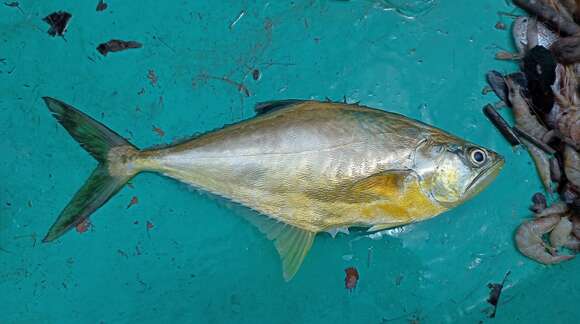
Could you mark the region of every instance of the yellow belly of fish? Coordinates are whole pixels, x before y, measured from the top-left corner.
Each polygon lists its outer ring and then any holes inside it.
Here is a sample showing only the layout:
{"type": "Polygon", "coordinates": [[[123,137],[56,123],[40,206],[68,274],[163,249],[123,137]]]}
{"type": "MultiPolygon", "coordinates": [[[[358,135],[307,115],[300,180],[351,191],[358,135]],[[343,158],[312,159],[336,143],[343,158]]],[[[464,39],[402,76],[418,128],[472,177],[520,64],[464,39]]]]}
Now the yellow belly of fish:
{"type": "MultiPolygon", "coordinates": [[[[389,220],[393,223],[393,226],[401,225],[426,219],[437,215],[446,210],[445,208],[435,203],[422,192],[414,189],[408,191],[403,195],[392,197],[388,197],[385,201],[381,201],[374,203],[365,205],[360,208],[360,212],[363,218],[367,219],[376,220],[384,219],[389,220]]],[[[391,222],[387,222],[386,225],[391,222]]]]}
{"type": "Polygon", "coordinates": [[[335,226],[343,226],[362,225],[373,226],[377,229],[393,227],[419,221],[433,217],[448,209],[435,202],[422,191],[416,178],[408,179],[403,183],[388,176],[388,178],[374,179],[374,184],[360,192],[355,191],[355,194],[363,194],[372,196],[376,199],[361,199],[360,203],[349,204],[345,209],[338,206],[330,209],[339,210],[343,210],[347,222],[337,220],[340,224],[335,224],[335,226]]]}
{"type": "Polygon", "coordinates": [[[338,227],[361,226],[373,226],[378,229],[398,226],[434,217],[447,209],[434,201],[422,190],[418,178],[414,175],[403,175],[390,173],[373,176],[355,185],[346,193],[349,197],[343,197],[344,193],[332,195],[336,198],[322,200],[313,198],[303,193],[293,193],[277,197],[258,205],[255,209],[271,215],[288,224],[311,231],[318,232],[338,227]],[[281,204],[287,208],[273,210],[271,206],[280,206],[281,204]]]}

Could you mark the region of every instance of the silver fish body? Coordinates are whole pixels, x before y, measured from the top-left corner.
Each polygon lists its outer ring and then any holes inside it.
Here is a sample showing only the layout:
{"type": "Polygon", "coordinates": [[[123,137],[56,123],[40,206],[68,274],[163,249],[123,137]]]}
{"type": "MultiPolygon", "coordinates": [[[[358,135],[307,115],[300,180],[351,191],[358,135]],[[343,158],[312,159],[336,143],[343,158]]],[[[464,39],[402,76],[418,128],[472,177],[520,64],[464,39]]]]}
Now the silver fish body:
{"type": "Polygon", "coordinates": [[[104,203],[132,177],[143,171],[157,172],[236,202],[260,212],[247,219],[274,241],[283,261],[284,277],[288,280],[296,273],[316,234],[322,231],[334,232],[352,226],[364,226],[374,230],[397,226],[433,217],[465,201],[486,187],[495,177],[503,164],[503,158],[494,152],[449,134],[439,129],[400,115],[357,105],[312,101],[292,100],[262,104],[264,112],[254,118],[175,144],[151,149],[139,150],[113,132],[72,107],[53,99],[45,98],[49,107],[63,125],[101,164],[61,214],[45,239],[50,242],[84,219],[104,203]]]}

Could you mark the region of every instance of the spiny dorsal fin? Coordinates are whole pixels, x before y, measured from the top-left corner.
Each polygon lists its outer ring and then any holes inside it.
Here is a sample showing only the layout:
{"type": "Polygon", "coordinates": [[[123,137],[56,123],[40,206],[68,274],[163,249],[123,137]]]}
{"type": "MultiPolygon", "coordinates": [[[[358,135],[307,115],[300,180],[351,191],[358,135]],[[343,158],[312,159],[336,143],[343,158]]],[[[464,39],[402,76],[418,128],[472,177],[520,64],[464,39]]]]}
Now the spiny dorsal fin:
{"type": "Polygon", "coordinates": [[[250,215],[244,215],[245,218],[267,236],[268,239],[273,240],[282,262],[283,274],[285,280],[290,281],[299,269],[314,240],[316,233],[304,230],[296,227],[259,214],[254,214],[250,215]]]}
{"type": "Polygon", "coordinates": [[[257,115],[261,115],[282,109],[291,106],[307,101],[306,100],[296,99],[288,99],[286,100],[276,100],[257,103],[255,107],[255,111],[257,115]]]}

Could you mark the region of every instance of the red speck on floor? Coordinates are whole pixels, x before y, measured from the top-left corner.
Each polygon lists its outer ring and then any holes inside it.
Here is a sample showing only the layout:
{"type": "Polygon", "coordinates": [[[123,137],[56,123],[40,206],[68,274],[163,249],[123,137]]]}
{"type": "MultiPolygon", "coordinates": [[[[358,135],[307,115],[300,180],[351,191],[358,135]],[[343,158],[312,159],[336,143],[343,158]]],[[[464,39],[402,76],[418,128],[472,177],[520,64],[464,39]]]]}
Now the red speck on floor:
{"type": "Polygon", "coordinates": [[[165,133],[161,128],[153,126],[153,131],[157,133],[160,137],[162,137],[166,134],[165,133]]]}
{"type": "Polygon", "coordinates": [[[86,232],[90,228],[91,224],[89,219],[87,219],[77,225],[76,227],[76,231],[81,234],[86,232]]]}
{"type": "Polygon", "coordinates": [[[99,0],[98,5],[97,3],[96,11],[104,11],[108,6],[103,0],[99,0]]]}
{"type": "Polygon", "coordinates": [[[138,203],[138,199],[137,196],[133,196],[131,199],[130,203],[128,204],[127,208],[131,208],[130,207],[137,204],[138,203]]]}
{"type": "Polygon", "coordinates": [[[156,86],[157,82],[158,82],[158,78],[155,72],[156,71],[149,69],[151,70],[148,70],[147,78],[148,78],[152,86],[156,86]]]}
{"type": "Polygon", "coordinates": [[[356,268],[352,267],[351,267],[344,270],[346,274],[345,279],[345,288],[351,291],[356,287],[359,278],[359,274],[356,268]]]}
{"type": "Polygon", "coordinates": [[[154,226],[154,224],[149,221],[148,220],[146,224],[147,230],[148,230],[152,229],[154,226]]]}

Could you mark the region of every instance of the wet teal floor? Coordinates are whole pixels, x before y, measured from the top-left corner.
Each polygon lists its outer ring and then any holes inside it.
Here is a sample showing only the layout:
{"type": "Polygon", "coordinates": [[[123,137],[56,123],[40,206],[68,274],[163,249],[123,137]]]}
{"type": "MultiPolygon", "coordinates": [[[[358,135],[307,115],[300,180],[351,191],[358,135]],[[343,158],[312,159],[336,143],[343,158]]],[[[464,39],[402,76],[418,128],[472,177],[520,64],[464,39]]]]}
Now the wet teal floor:
{"type": "Polygon", "coordinates": [[[19,1],[21,9],[0,5],[0,260],[0,323],[403,323],[417,319],[422,323],[461,322],[527,323],[574,322],[578,319],[578,260],[547,268],[518,255],[512,240],[515,227],[530,215],[527,209],[530,196],[542,188],[526,153],[512,150],[480,112],[483,104],[496,101],[494,95],[481,95],[487,70],[513,71],[517,66],[493,60],[496,50],[512,48],[508,32],[494,28],[498,20],[510,25],[511,18],[498,16],[497,12],[514,10],[501,0],[471,1],[440,0],[413,21],[373,6],[372,1],[124,1],[111,1],[104,12],[95,12],[96,1],[19,1]],[[299,274],[288,284],[282,278],[279,260],[273,245],[237,214],[236,208],[157,175],[142,174],[91,218],[92,226],[83,234],[73,230],[52,245],[39,242],[53,221],[96,164],[66,133],[49,114],[40,97],[51,96],[67,101],[118,131],[140,147],[168,142],[253,116],[255,102],[288,98],[343,99],[401,113],[437,126],[502,153],[508,162],[499,177],[485,192],[463,205],[432,220],[373,235],[359,232],[346,236],[319,235],[299,274]],[[66,10],[74,14],[64,39],[49,37],[43,17],[56,10],[66,10]],[[488,283],[500,281],[509,269],[511,273],[495,319],[488,319],[488,283]],[[95,49],[98,44],[113,38],[140,41],[144,48],[101,56],[95,49]],[[344,287],[344,268],[356,266],[360,274],[359,286],[350,294],[344,287]],[[259,79],[254,81],[254,68],[260,71],[259,79]],[[139,203],[127,208],[133,196],[139,203]]]}

